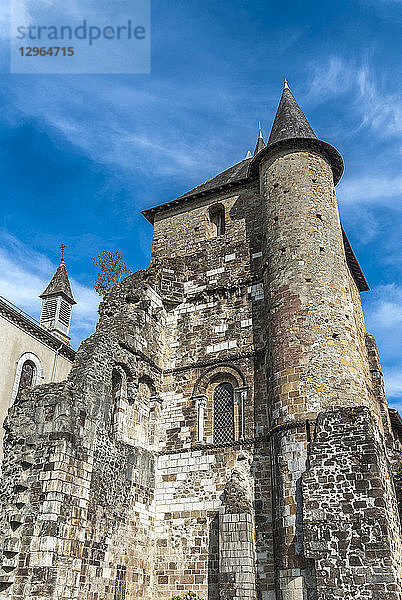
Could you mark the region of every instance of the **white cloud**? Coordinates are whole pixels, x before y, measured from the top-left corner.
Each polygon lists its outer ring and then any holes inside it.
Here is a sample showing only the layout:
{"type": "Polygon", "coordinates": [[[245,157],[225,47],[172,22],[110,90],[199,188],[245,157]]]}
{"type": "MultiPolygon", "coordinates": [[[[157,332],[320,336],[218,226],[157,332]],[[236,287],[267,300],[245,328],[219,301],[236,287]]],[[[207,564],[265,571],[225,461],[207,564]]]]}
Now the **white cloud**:
{"type": "Polygon", "coordinates": [[[378,304],[376,308],[371,315],[371,319],[376,321],[377,326],[385,328],[394,328],[402,324],[402,306],[393,302],[387,301],[383,301],[378,304]]]}
{"type": "Polygon", "coordinates": [[[362,112],[362,126],[367,126],[373,128],[379,135],[392,137],[402,135],[402,106],[401,108],[402,95],[401,90],[397,89],[391,93],[381,90],[373,74],[367,65],[358,69],[356,79],[358,87],[358,97],[356,100],[356,108],[362,112]]]}
{"type": "MultiPolygon", "coordinates": [[[[206,121],[211,116],[211,124],[216,118],[217,105],[224,106],[232,101],[221,91],[211,97],[209,89],[192,89],[181,83],[180,88],[168,81],[152,83],[149,92],[132,85],[131,80],[115,79],[112,87],[109,80],[99,78],[96,88],[87,78],[59,79],[38,77],[31,80],[28,100],[25,83],[13,81],[9,88],[10,100],[7,104],[7,114],[2,115],[14,126],[22,121],[38,120],[51,137],[59,135],[88,156],[93,161],[132,172],[139,171],[148,174],[156,169],[160,176],[173,176],[189,170],[195,178],[206,172],[214,173],[225,154],[223,147],[224,142],[217,136],[210,137],[207,132],[199,129],[199,113],[204,114],[206,121]],[[197,95],[197,109],[192,103],[193,94],[197,95]],[[101,127],[93,127],[97,122],[102,123],[101,127]]],[[[244,157],[239,155],[239,161],[244,157]]]]}
{"type": "Polygon", "coordinates": [[[371,143],[379,144],[385,140],[389,141],[393,139],[399,147],[388,146],[387,150],[393,153],[389,161],[382,147],[372,169],[368,170],[365,164],[364,175],[350,176],[346,173],[338,186],[340,201],[345,203],[378,204],[389,206],[398,209],[402,208],[402,177],[395,168],[395,159],[402,151],[402,86],[395,77],[391,83],[385,78],[379,79],[367,60],[359,64],[352,60],[346,60],[339,56],[332,56],[320,62],[313,63],[308,99],[313,103],[319,104],[344,95],[342,102],[347,102],[356,124],[355,129],[349,130],[348,135],[362,136],[362,129],[371,130],[372,134],[371,143]]]}
{"type": "Polygon", "coordinates": [[[402,176],[397,176],[393,177],[386,174],[380,175],[368,175],[345,178],[339,185],[339,196],[344,203],[353,203],[358,202],[362,204],[376,204],[381,203],[384,207],[384,200],[386,200],[385,204],[393,207],[402,208],[402,202],[395,202],[395,199],[402,199],[402,176]]]}
{"type": "Polygon", "coordinates": [[[353,60],[347,61],[339,56],[331,56],[323,61],[314,63],[312,67],[312,77],[308,97],[313,102],[320,103],[343,94],[352,94],[352,100],[350,107],[360,119],[359,127],[365,127],[373,129],[379,137],[400,137],[402,133],[402,91],[401,86],[397,84],[397,79],[393,79],[392,83],[388,83],[385,79],[380,82],[374,75],[373,71],[367,61],[358,65],[353,60]]]}
{"type": "Polygon", "coordinates": [[[364,296],[366,329],[374,335],[379,351],[384,377],[386,391],[390,404],[398,408],[397,399],[402,397],[402,364],[400,355],[401,351],[402,327],[402,287],[394,284],[376,286],[368,296],[364,296]]]}
{"type": "Polygon", "coordinates": [[[398,370],[394,369],[386,369],[384,374],[386,391],[387,395],[393,398],[402,398],[402,368],[398,370]]]}
{"type": "Polygon", "coordinates": [[[368,207],[363,210],[356,211],[353,204],[345,205],[345,203],[341,202],[342,208],[342,214],[346,216],[345,223],[347,223],[347,232],[353,232],[354,240],[358,241],[361,249],[362,248],[372,243],[375,239],[382,231],[382,225],[378,219],[368,207]]]}
{"type": "Polygon", "coordinates": [[[327,61],[313,64],[313,75],[308,94],[306,99],[314,102],[321,103],[331,97],[335,97],[348,91],[352,85],[354,74],[353,69],[347,65],[341,57],[331,56],[327,61]]]}
{"type": "MultiPolygon", "coordinates": [[[[15,237],[3,231],[0,235],[0,295],[4,297],[36,319],[40,316],[41,301],[37,296],[45,289],[57,267],[44,255],[29,248],[23,244],[15,237]]],[[[77,305],[73,308],[70,331],[72,347],[77,347],[82,340],[90,335],[94,331],[98,316],[97,311],[99,303],[99,297],[94,290],[83,285],[70,277],[71,286],[77,305]]]]}
{"type": "Polygon", "coordinates": [[[380,285],[374,288],[371,292],[370,298],[367,303],[366,314],[366,320],[377,329],[392,329],[392,335],[397,332],[399,326],[402,334],[402,288],[394,283],[386,285],[380,285]]]}

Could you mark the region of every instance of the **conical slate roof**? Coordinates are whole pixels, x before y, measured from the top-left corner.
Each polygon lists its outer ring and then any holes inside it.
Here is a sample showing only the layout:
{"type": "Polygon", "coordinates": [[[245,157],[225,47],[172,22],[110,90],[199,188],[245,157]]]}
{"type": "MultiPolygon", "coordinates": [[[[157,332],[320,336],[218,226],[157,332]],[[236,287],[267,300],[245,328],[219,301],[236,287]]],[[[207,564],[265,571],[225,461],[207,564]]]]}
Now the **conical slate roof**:
{"type": "Polygon", "coordinates": [[[268,142],[268,146],[282,140],[293,138],[317,138],[290,90],[285,79],[285,84],[282,95],[276,115],[268,142]]]}
{"type": "Polygon", "coordinates": [[[254,152],[254,156],[260,151],[265,148],[265,144],[263,138],[262,132],[261,130],[261,126],[259,126],[259,132],[257,141],[256,146],[254,152]]]}
{"type": "Polygon", "coordinates": [[[67,271],[64,260],[62,260],[59,266],[53,276],[49,284],[42,294],[38,297],[45,298],[49,296],[62,295],[72,304],[76,304],[76,303],[73,297],[71,289],[67,271]]]}
{"type": "Polygon", "coordinates": [[[334,183],[337,184],[343,172],[343,161],[338,152],[326,142],[318,140],[302,111],[291,92],[285,79],[285,84],[268,143],[266,147],[260,129],[255,150],[252,158],[247,154],[246,158],[242,161],[175,199],[163,204],[145,210],[141,213],[153,224],[156,214],[185,203],[190,200],[221,190],[244,184],[258,177],[259,164],[268,153],[277,151],[278,147],[311,149],[324,155],[331,165],[334,176],[334,183]]]}

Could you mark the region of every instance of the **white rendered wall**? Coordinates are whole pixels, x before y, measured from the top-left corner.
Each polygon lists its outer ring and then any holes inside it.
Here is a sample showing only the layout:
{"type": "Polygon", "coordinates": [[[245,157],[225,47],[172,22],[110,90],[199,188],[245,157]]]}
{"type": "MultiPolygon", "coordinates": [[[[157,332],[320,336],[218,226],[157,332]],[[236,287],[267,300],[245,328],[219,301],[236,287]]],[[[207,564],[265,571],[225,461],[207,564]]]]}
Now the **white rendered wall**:
{"type": "MultiPolygon", "coordinates": [[[[37,384],[47,383],[51,381],[55,360],[56,351],[7,320],[0,315],[0,445],[0,463],[3,456],[3,423],[12,399],[16,375],[21,356],[27,352],[34,356],[26,356],[26,360],[30,359],[36,364],[35,356],[41,363],[42,373],[37,368],[37,384]]],[[[67,358],[58,355],[54,381],[58,382],[66,379],[72,364],[67,358]]]]}

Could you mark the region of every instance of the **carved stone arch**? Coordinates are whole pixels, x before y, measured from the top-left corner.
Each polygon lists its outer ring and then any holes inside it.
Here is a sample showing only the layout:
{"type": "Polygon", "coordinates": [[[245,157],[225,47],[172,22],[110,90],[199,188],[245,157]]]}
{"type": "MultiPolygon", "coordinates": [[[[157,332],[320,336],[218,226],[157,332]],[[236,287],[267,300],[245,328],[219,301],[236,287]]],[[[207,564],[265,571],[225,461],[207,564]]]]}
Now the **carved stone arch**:
{"type": "Polygon", "coordinates": [[[33,363],[34,367],[32,386],[38,385],[42,382],[43,376],[43,369],[42,364],[38,356],[31,352],[24,352],[19,358],[16,364],[16,370],[10,403],[10,407],[14,402],[18,393],[19,387],[22,371],[24,364],[28,362],[33,363]]]}
{"type": "Polygon", "coordinates": [[[206,394],[208,386],[215,380],[221,378],[228,377],[233,381],[227,381],[233,384],[234,388],[240,388],[245,386],[245,379],[240,369],[233,365],[224,363],[220,365],[211,367],[205,370],[196,381],[193,391],[193,396],[203,395],[206,394]]]}

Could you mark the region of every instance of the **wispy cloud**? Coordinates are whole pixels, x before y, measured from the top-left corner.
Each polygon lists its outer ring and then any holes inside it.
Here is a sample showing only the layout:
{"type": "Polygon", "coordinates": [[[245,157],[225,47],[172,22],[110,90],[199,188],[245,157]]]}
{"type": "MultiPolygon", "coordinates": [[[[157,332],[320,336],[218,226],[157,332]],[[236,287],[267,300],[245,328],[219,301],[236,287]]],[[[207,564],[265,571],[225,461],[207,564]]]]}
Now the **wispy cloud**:
{"type": "Polygon", "coordinates": [[[366,207],[358,213],[353,208],[353,204],[350,203],[346,205],[346,211],[345,209],[345,205],[342,201],[342,212],[345,217],[345,222],[348,232],[353,232],[353,239],[357,241],[362,249],[366,245],[371,245],[373,242],[382,231],[382,225],[373,213],[375,212],[366,207]]]}
{"type": "MultiPolygon", "coordinates": [[[[385,370],[385,378],[386,392],[388,396],[397,399],[402,399],[402,368],[398,370],[385,370]]],[[[401,404],[401,401],[397,402],[396,400],[395,404],[401,404]]]]}
{"type": "Polygon", "coordinates": [[[384,377],[385,388],[389,403],[399,409],[402,409],[402,361],[400,356],[402,333],[402,287],[394,284],[380,285],[372,289],[369,296],[364,296],[366,330],[373,334],[377,341],[384,377]]]}
{"type": "Polygon", "coordinates": [[[352,85],[355,74],[355,69],[346,63],[342,57],[338,56],[332,56],[320,62],[314,62],[312,66],[312,77],[309,88],[306,100],[311,102],[320,103],[332,97],[336,97],[349,91],[352,85]]]}
{"type": "Polygon", "coordinates": [[[344,203],[353,203],[358,202],[364,204],[376,204],[381,203],[384,207],[384,202],[393,207],[402,209],[402,202],[395,203],[396,198],[402,199],[402,176],[396,176],[392,177],[386,174],[381,175],[366,175],[347,178],[339,184],[339,195],[344,203]]]}
{"type": "Polygon", "coordinates": [[[340,56],[331,56],[323,61],[312,63],[312,77],[309,88],[308,99],[315,103],[321,103],[331,98],[335,98],[345,94],[351,95],[350,107],[359,118],[359,127],[372,128],[380,137],[399,137],[402,133],[402,88],[396,84],[395,78],[392,82],[377,77],[370,65],[368,59],[359,64],[352,60],[349,61],[340,56]]]}
{"type": "Polygon", "coordinates": [[[392,404],[394,400],[402,397],[402,362],[400,356],[402,333],[402,287],[394,284],[376,286],[371,292],[369,297],[365,297],[365,313],[366,329],[375,336],[378,346],[382,363],[387,394],[392,404]]]}
{"type": "Polygon", "coordinates": [[[333,101],[335,109],[340,102],[348,108],[347,119],[353,125],[344,135],[354,139],[360,147],[364,144],[370,147],[370,151],[377,153],[375,161],[370,165],[365,162],[359,174],[355,167],[351,174],[347,171],[339,186],[339,196],[343,204],[364,204],[388,206],[398,210],[402,207],[402,177],[395,157],[399,158],[402,148],[402,86],[395,78],[391,81],[377,72],[372,66],[368,58],[358,61],[338,55],[334,55],[313,63],[311,81],[309,87],[308,99],[314,106],[333,101]]]}
{"type": "MultiPolygon", "coordinates": [[[[27,247],[16,238],[3,230],[0,234],[0,295],[4,297],[35,318],[39,319],[41,304],[38,296],[45,289],[57,267],[46,256],[27,247]]],[[[70,278],[72,288],[77,304],[73,309],[70,333],[73,347],[77,347],[81,341],[94,331],[97,320],[97,308],[100,300],[93,289],[89,288],[70,278]]]]}
{"type": "Polygon", "coordinates": [[[370,303],[371,305],[368,312],[368,318],[377,328],[390,329],[394,331],[400,326],[402,334],[402,288],[395,284],[379,286],[373,290],[373,297],[370,303]]]}
{"type": "MultiPolygon", "coordinates": [[[[165,80],[158,80],[145,91],[143,87],[133,86],[131,80],[123,78],[116,79],[111,87],[109,80],[101,79],[95,88],[90,80],[76,78],[56,79],[36,77],[31,83],[29,97],[24,81],[14,82],[8,89],[8,97],[4,104],[10,126],[33,120],[53,138],[58,136],[77,148],[95,163],[147,175],[155,170],[155,164],[159,176],[177,176],[178,172],[190,171],[195,178],[206,172],[212,175],[232,141],[210,134],[209,125],[200,130],[198,125],[200,112],[212,128],[217,119],[217,105],[224,115],[223,120],[229,119],[234,112],[233,101],[222,85],[211,95],[209,87],[195,89],[182,82],[176,84],[165,80]],[[197,107],[191,100],[197,95],[197,107]]],[[[241,105],[241,97],[235,100],[241,105]]],[[[238,161],[244,157],[239,154],[238,161]]]]}
{"type": "Polygon", "coordinates": [[[358,69],[356,78],[358,87],[358,97],[356,101],[356,108],[362,112],[362,126],[367,126],[373,128],[378,135],[393,137],[402,135],[402,91],[398,90],[391,92],[380,89],[378,82],[370,69],[367,65],[358,69]]]}

